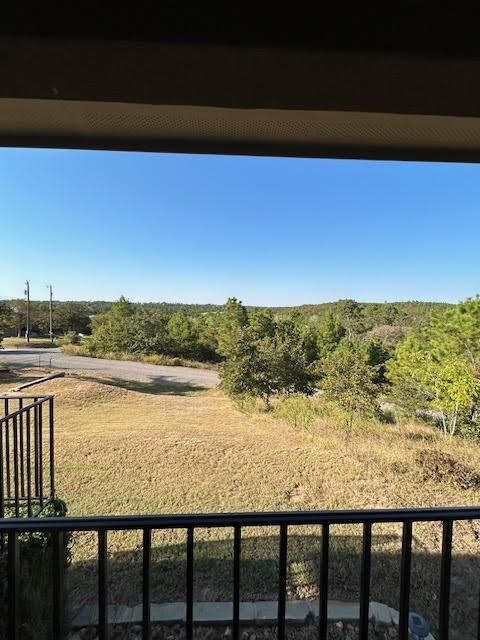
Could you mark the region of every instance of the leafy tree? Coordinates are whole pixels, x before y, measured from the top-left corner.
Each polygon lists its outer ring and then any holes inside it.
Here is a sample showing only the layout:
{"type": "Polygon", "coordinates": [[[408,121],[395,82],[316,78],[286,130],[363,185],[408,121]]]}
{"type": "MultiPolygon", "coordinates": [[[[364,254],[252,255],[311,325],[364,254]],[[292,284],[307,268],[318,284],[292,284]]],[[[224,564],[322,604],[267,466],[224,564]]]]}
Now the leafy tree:
{"type": "Polygon", "coordinates": [[[391,356],[390,352],[379,339],[365,341],[365,347],[367,352],[369,364],[376,369],[376,375],[373,381],[377,384],[381,384],[386,382],[386,364],[391,356]]]}
{"type": "Polygon", "coordinates": [[[374,382],[377,375],[377,368],[369,363],[369,354],[364,344],[357,340],[352,341],[343,341],[336,350],[329,354],[323,362],[322,368],[323,376],[321,385],[326,397],[339,406],[345,412],[347,427],[351,428],[356,415],[368,417],[375,415],[378,409],[377,401],[378,387],[374,382]]]}
{"type": "Polygon", "coordinates": [[[224,360],[220,370],[222,388],[231,396],[251,395],[262,398],[268,407],[271,396],[280,394],[307,393],[312,392],[311,381],[306,345],[300,329],[292,318],[280,318],[275,320],[270,311],[253,311],[249,314],[244,313],[239,309],[237,300],[231,298],[225,306],[226,318],[222,325],[222,340],[224,360]]]}
{"type": "Polygon", "coordinates": [[[0,343],[1,345],[2,338],[5,332],[11,324],[12,318],[11,310],[8,304],[4,302],[0,302],[0,343]]]}
{"type": "Polygon", "coordinates": [[[140,319],[136,314],[134,305],[122,296],[119,300],[114,302],[108,312],[94,318],[92,336],[88,344],[90,349],[94,352],[143,352],[146,347],[146,339],[151,332],[145,331],[146,327],[145,318],[140,319]]]}
{"type": "Polygon", "coordinates": [[[355,336],[363,332],[365,329],[362,307],[359,303],[351,299],[338,300],[338,305],[339,313],[346,330],[348,340],[352,341],[355,336]]]}
{"type": "MultiPolygon", "coordinates": [[[[75,302],[65,302],[60,304],[54,304],[53,311],[53,323],[54,333],[59,334],[66,334],[71,332],[87,334],[91,331],[91,322],[87,307],[83,303],[75,302]]],[[[48,310],[45,310],[43,323],[45,326],[45,330],[48,330],[48,310]]]]}
{"type": "Polygon", "coordinates": [[[291,394],[298,393],[309,394],[313,391],[312,384],[312,373],[310,369],[305,344],[298,326],[291,318],[279,318],[275,323],[273,334],[264,336],[259,342],[258,348],[262,361],[266,361],[266,368],[270,389],[270,395],[279,394],[291,394]]]}
{"type": "Polygon", "coordinates": [[[174,346],[175,350],[179,356],[193,358],[197,356],[199,350],[198,337],[195,327],[192,321],[182,309],[173,314],[168,321],[168,332],[174,346]]]}
{"type": "Polygon", "coordinates": [[[233,297],[228,299],[221,313],[217,330],[218,351],[221,356],[228,357],[235,353],[237,347],[237,343],[242,339],[243,329],[247,326],[248,322],[247,311],[240,301],[233,297]]]}
{"type": "Polygon", "coordinates": [[[394,357],[388,365],[388,375],[394,386],[401,389],[415,386],[418,390],[418,397],[423,398],[425,406],[440,413],[444,434],[454,435],[460,420],[472,421],[477,412],[480,389],[480,297],[473,298],[469,299],[450,310],[437,314],[433,314],[429,322],[412,333],[398,346],[394,357]]]}
{"type": "Polygon", "coordinates": [[[322,359],[336,349],[346,332],[345,328],[342,324],[338,315],[331,312],[328,312],[320,322],[317,328],[317,344],[318,356],[322,359]]]}
{"type": "Polygon", "coordinates": [[[10,315],[15,332],[17,337],[21,337],[21,336],[25,329],[26,325],[26,301],[23,299],[15,299],[11,300],[7,303],[10,310],[10,315]]]}

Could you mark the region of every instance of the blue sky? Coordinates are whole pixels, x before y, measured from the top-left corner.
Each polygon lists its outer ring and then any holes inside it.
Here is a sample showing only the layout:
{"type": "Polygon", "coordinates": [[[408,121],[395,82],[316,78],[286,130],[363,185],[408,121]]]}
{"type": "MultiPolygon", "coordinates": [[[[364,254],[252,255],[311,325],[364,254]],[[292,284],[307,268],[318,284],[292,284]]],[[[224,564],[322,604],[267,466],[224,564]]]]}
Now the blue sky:
{"type": "Polygon", "coordinates": [[[320,302],[348,297],[363,301],[420,299],[454,301],[480,292],[480,166],[468,165],[200,156],[163,154],[4,149],[0,151],[0,231],[1,237],[0,298],[21,296],[25,279],[30,279],[33,299],[46,298],[46,284],[52,282],[56,299],[113,299],[122,294],[139,301],[222,302],[233,294],[248,304],[283,305],[320,302]]]}

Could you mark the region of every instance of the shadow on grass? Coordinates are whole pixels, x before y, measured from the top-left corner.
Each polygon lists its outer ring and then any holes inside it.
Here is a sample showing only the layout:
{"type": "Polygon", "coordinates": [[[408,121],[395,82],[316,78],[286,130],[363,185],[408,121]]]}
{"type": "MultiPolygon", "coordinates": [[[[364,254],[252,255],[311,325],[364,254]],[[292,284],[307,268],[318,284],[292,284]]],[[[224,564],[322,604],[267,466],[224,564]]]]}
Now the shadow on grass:
{"type": "MultiPolygon", "coordinates": [[[[231,601],[233,578],[233,539],[219,540],[196,540],[194,552],[194,599],[198,601],[231,601]]],[[[278,535],[257,537],[244,537],[242,541],[241,568],[241,601],[276,600],[278,593],[278,535]]],[[[451,638],[474,638],[477,631],[480,565],[478,557],[466,554],[454,554],[452,562],[451,603],[451,638]]],[[[151,557],[151,577],[152,603],[184,601],[186,590],[186,544],[162,545],[155,531],[151,557]]],[[[318,599],[320,535],[302,535],[290,534],[288,540],[288,562],[287,595],[289,599],[318,599]]],[[[329,599],[358,601],[360,596],[360,565],[362,541],[360,530],[358,536],[333,535],[330,542],[329,583],[329,599]]],[[[382,602],[394,608],[399,609],[399,594],[401,551],[401,535],[374,535],[372,554],[370,599],[382,602]]],[[[440,579],[440,553],[427,553],[414,543],[412,558],[410,609],[423,615],[429,622],[434,632],[438,630],[440,579]]],[[[110,553],[108,560],[108,600],[112,604],[136,605],[141,603],[142,585],[142,553],[140,531],[133,551],[110,553]]],[[[89,603],[94,605],[97,586],[97,564],[95,560],[74,562],[68,572],[69,600],[71,605],[89,603]]]]}
{"type": "MultiPolygon", "coordinates": [[[[38,379],[39,375],[38,374],[26,375],[21,375],[14,369],[22,369],[26,368],[28,367],[17,367],[17,366],[13,369],[9,367],[9,370],[4,372],[0,371],[0,384],[10,384],[14,386],[32,381],[38,379]]],[[[1,362],[1,355],[0,357],[0,364],[1,362]]],[[[32,369],[31,365],[29,368],[32,369]]]]}
{"type": "Polygon", "coordinates": [[[96,376],[85,374],[77,374],[72,377],[80,380],[94,382],[141,393],[156,395],[172,395],[183,396],[206,390],[204,386],[169,379],[164,376],[151,377],[148,382],[141,381],[127,380],[121,378],[96,376]]]}

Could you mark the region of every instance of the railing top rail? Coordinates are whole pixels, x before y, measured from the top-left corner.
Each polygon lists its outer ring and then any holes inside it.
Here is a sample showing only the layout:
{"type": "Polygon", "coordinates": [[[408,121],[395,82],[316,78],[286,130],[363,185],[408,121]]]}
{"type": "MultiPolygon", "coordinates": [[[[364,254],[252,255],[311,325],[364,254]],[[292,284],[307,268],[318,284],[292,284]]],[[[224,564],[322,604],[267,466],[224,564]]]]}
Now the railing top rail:
{"type": "Polygon", "coordinates": [[[41,399],[46,400],[54,397],[54,394],[23,394],[15,392],[6,392],[0,395],[0,400],[24,399],[41,399]]]}
{"type": "Polygon", "coordinates": [[[389,523],[467,520],[480,518],[480,507],[444,507],[409,509],[381,509],[359,510],[268,512],[201,514],[106,516],[95,516],[29,519],[15,518],[0,520],[0,531],[12,530],[20,532],[33,531],[52,531],[57,530],[72,531],[157,529],[228,527],[238,526],[247,527],[284,525],[291,526],[299,525],[336,524],[389,523]]]}
{"type": "MultiPolygon", "coordinates": [[[[34,408],[34,407],[38,406],[54,397],[52,396],[43,396],[41,397],[37,397],[37,399],[30,403],[5,415],[0,417],[0,426],[9,421],[13,418],[34,408]]],[[[0,396],[0,400],[4,399],[19,399],[17,398],[9,397],[7,398],[0,396]]],[[[30,397],[23,397],[26,399],[30,399],[30,397]]]]}

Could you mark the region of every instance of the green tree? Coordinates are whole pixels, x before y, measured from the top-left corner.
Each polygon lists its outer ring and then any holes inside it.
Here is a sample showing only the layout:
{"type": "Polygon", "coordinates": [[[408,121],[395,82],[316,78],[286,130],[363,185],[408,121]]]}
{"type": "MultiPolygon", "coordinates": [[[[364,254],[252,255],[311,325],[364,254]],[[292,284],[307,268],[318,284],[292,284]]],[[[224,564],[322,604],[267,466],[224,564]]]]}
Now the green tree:
{"type": "Polygon", "coordinates": [[[173,314],[168,321],[168,332],[175,350],[179,356],[189,358],[195,358],[199,352],[198,336],[191,318],[186,315],[185,311],[181,310],[173,314]]]}
{"type": "Polygon", "coordinates": [[[480,389],[480,297],[472,298],[442,313],[435,313],[425,325],[416,329],[398,346],[394,357],[388,364],[388,376],[397,390],[417,388],[417,398],[428,408],[440,413],[443,430],[445,434],[453,435],[461,421],[474,421],[477,412],[480,389]]]}
{"type": "Polygon", "coordinates": [[[222,327],[224,334],[222,338],[224,361],[221,365],[220,371],[222,388],[230,395],[235,396],[250,395],[262,398],[268,407],[272,395],[299,393],[310,393],[312,376],[309,365],[306,345],[300,329],[294,319],[286,317],[274,319],[270,311],[252,311],[249,315],[239,310],[237,300],[227,302],[228,316],[222,327]],[[229,328],[228,334],[225,327],[229,328]]]}
{"type": "Polygon", "coordinates": [[[353,338],[363,332],[365,328],[362,306],[354,300],[349,299],[338,300],[338,309],[342,322],[346,329],[347,338],[351,342],[353,338]]]}
{"type": "Polygon", "coordinates": [[[321,386],[327,399],[338,405],[345,412],[347,428],[351,429],[356,415],[368,417],[374,416],[378,409],[377,399],[378,387],[374,382],[377,375],[377,368],[369,363],[369,355],[365,345],[358,340],[342,341],[339,347],[325,358],[322,368],[323,375],[321,386]]]}
{"type": "Polygon", "coordinates": [[[318,325],[316,333],[318,354],[319,358],[323,358],[336,349],[342,339],[345,335],[346,331],[338,315],[329,311],[322,319],[318,325]]]}
{"type": "MultiPolygon", "coordinates": [[[[54,333],[59,334],[66,334],[70,332],[88,334],[91,330],[91,320],[86,305],[82,302],[70,302],[55,303],[53,307],[53,321],[54,333]]],[[[43,312],[43,319],[42,324],[44,332],[48,331],[48,307],[43,312]]]]}
{"type": "Polygon", "coordinates": [[[10,315],[12,320],[12,324],[14,328],[17,337],[21,337],[25,329],[26,325],[26,301],[23,299],[13,299],[7,303],[10,310],[10,315]]]}
{"type": "Polygon", "coordinates": [[[237,345],[243,334],[243,329],[247,326],[248,322],[247,311],[240,301],[233,297],[228,299],[221,312],[218,324],[217,333],[218,351],[221,356],[228,357],[235,353],[237,345]]]}
{"type": "Polygon", "coordinates": [[[368,357],[368,363],[376,369],[376,375],[373,381],[377,384],[382,384],[386,382],[386,364],[391,356],[390,352],[381,341],[377,339],[365,341],[365,346],[368,357]]]}
{"type": "Polygon", "coordinates": [[[4,333],[12,324],[12,315],[10,306],[5,302],[0,302],[0,345],[4,334],[4,333]]]}

